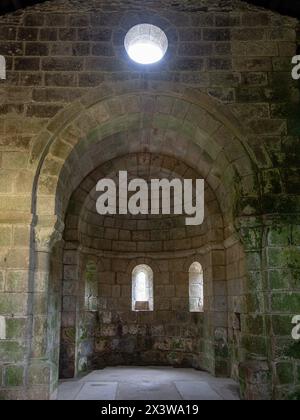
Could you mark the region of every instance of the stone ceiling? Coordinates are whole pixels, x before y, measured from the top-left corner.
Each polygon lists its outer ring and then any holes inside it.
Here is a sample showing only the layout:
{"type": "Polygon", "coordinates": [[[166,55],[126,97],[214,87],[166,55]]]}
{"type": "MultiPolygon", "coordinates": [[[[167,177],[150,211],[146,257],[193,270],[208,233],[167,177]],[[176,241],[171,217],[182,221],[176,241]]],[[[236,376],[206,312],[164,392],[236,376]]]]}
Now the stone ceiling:
{"type": "MultiPolygon", "coordinates": [[[[278,12],[282,14],[289,15],[295,17],[300,18],[300,0],[240,0],[254,5],[255,5],[264,7],[278,12]]],[[[45,0],[1,0],[0,9],[0,14],[4,14],[36,4],[45,2],[45,0]]],[[[189,0],[188,2],[180,0],[167,0],[168,3],[170,3],[171,7],[178,9],[184,9],[188,8],[197,11],[203,10],[205,8],[205,4],[208,0],[189,0]]],[[[223,7],[233,2],[230,0],[210,0],[210,7],[216,4],[221,2],[223,7]]],[[[133,1],[127,1],[125,6],[127,6],[133,1]]],[[[165,1],[160,0],[159,4],[165,1]]],[[[77,0],[74,1],[75,5],[78,0],[77,0]]],[[[109,3],[112,5],[113,1],[109,3]]],[[[155,0],[151,2],[155,3],[155,0]]]]}

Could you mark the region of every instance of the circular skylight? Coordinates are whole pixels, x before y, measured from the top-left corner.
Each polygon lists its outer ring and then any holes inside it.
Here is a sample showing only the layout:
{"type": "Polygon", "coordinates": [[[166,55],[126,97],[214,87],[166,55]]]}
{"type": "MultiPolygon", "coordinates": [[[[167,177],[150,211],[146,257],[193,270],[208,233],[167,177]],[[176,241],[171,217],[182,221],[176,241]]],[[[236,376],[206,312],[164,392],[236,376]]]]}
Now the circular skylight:
{"type": "Polygon", "coordinates": [[[167,51],[168,47],[168,40],[166,34],[159,28],[153,25],[149,24],[139,24],[130,29],[125,38],[125,48],[130,58],[137,63],[145,65],[149,64],[153,64],[159,62],[163,58],[167,51]]]}

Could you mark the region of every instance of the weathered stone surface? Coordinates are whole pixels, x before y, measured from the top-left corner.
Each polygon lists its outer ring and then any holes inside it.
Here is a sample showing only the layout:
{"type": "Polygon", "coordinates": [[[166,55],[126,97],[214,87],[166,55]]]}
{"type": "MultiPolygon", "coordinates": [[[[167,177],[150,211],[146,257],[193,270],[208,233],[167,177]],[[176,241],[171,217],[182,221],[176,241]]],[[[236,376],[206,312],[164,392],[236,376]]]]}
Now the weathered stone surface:
{"type": "Polygon", "coordinates": [[[299,86],[291,80],[291,58],[297,51],[297,21],[283,16],[233,2],[222,1],[172,2],[168,0],[153,1],[151,7],[145,2],[120,0],[109,6],[98,0],[92,8],[91,1],[73,2],[53,0],[15,14],[0,17],[0,53],[6,57],[7,79],[1,82],[0,103],[0,316],[5,318],[6,339],[0,340],[0,386],[7,398],[47,398],[57,385],[59,348],[61,374],[70,377],[93,367],[120,364],[161,364],[202,368],[219,375],[240,376],[242,393],[248,399],[293,398],[299,387],[299,349],[291,339],[291,319],[300,309],[299,148],[299,86]],[[189,230],[181,217],[99,218],[93,209],[96,197],[91,192],[97,180],[125,168],[136,174],[162,176],[202,177],[206,179],[206,224],[189,230]],[[166,31],[169,42],[168,53],[162,62],[146,69],[129,61],[123,47],[126,31],[142,20],[156,24],[166,31]],[[154,267],[154,312],[133,312],[131,305],[133,267],[144,262],[154,267]],[[189,313],[188,269],[192,262],[199,257],[204,269],[205,313],[189,313]],[[97,279],[89,297],[91,311],[84,311],[85,282],[82,257],[88,254],[97,260],[97,279]],[[66,228],[53,222],[39,224],[41,214],[66,218],[66,228]],[[25,357],[44,361],[26,365],[25,357]],[[32,336],[31,355],[25,345],[32,336]],[[22,220],[25,213],[30,215],[29,221],[22,220]],[[244,357],[254,360],[240,364],[244,357]]]}

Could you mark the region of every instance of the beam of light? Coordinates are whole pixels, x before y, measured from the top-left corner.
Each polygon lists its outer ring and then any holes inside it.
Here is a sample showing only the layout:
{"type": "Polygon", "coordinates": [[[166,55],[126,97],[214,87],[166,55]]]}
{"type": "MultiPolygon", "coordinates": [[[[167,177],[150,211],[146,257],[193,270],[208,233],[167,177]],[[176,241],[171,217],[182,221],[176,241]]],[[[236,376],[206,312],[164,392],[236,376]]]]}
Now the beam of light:
{"type": "Polygon", "coordinates": [[[139,301],[144,302],[149,300],[149,297],[147,291],[147,282],[146,275],[144,272],[140,272],[137,277],[136,292],[136,300],[139,301]]]}

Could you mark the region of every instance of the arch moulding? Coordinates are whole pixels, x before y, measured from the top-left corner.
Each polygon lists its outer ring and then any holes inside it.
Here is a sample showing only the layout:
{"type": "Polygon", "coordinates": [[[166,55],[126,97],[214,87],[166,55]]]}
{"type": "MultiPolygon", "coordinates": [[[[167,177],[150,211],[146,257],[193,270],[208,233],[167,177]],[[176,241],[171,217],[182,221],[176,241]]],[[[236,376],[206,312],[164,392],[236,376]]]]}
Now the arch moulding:
{"type": "MultiPolygon", "coordinates": [[[[54,216],[59,217],[55,208],[55,199],[57,195],[62,170],[74,150],[89,146],[89,142],[99,142],[99,138],[105,139],[110,136],[121,133],[129,129],[137,130],[142,127],[149,128],[157,124],[182,136],[197,144],[214,161],[217,168],[217,176],[222,177],[224,167],[229,168],[227,184],[229,189],[235,176],[252,178],[248,185],[255,185],[256,174],[253,154],[247,143],[247,135],[238,120],[221,104],[204,93],[181,85],[153,82],[130,81],[128,82],[101,85],[68,107],[52,120],[34,142],[31,150],[30,167],[35,173],[32,197],[32,210],[36,230],[43,219],[43,226],[48,216],[47,230],[54,216]],[[45,193],[45,175],[50,178],[51,192],[45,193]],[[228,148],[227,156],[234,155],[233,159],[221,157],[224,147],[228,148]],[[40,210],[40,200],[46,210],[43,214],[40,210]],[[51,166],[51,175],[48,174],[51,166]]],[[[251,195],[252,191],[248,190],[246,194],[251,195]]],[[[212,174],[212,183],[215,178],[212,174]]]]}

